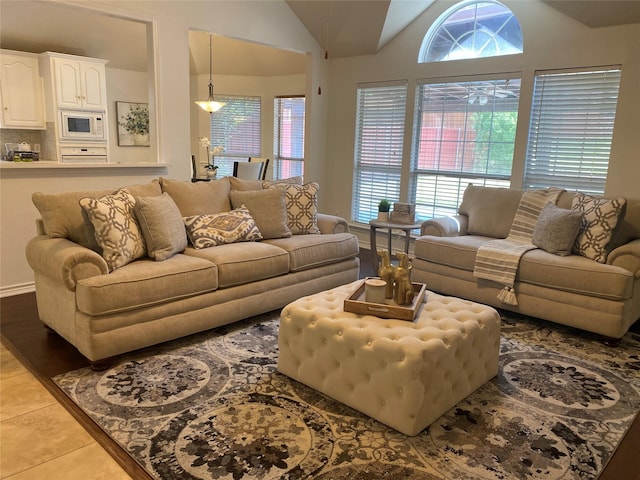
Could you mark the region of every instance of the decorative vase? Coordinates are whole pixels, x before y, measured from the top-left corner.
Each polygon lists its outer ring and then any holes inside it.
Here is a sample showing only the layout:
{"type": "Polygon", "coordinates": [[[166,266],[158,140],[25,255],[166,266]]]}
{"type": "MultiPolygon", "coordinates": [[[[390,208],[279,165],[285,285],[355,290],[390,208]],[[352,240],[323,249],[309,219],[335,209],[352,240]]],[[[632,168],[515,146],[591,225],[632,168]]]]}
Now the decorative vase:
{"type": "Polygon", "coordinates": [[[134,145],[140,146],[144,146],[149,145],[149,134],[134,134],[133,133],[132,138],[134,145]]]}
{"type": "Polygon", "coordinates": [[[389,221],[389,212],[380,212],[379,210],[377,219],[378,221],[387,222],[389,221]]]}
{"type": "Polygon", "coordinates": [[[208,179],[215,179],[217,176],[217,169],[207,169],[206,171],[206,175],[208,179]]]}

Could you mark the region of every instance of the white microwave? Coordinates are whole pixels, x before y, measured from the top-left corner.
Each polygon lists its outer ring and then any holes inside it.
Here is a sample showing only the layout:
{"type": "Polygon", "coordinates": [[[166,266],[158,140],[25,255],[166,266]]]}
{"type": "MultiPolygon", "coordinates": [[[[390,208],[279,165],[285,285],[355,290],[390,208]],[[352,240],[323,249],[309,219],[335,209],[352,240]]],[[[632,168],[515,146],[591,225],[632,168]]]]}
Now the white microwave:
{"type": "Polygon", "coordinates": [[[61,140],[70,140],[74,141],[78,140],[101,141],[106,141],[105,130],[105,111],[76,111],[62,110],[60,113],[60,132],[61,140]]]}

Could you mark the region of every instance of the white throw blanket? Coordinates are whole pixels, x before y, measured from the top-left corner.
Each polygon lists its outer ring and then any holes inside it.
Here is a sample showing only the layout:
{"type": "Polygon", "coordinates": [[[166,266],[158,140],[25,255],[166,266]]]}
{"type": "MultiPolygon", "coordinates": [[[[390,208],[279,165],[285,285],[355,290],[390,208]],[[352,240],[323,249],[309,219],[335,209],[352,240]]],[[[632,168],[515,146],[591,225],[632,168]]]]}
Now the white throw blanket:
{"type": "Polygon", "coordinates": [[[522,255],[528,251],[537,248],[531,241],[532,235],[540,213],[544,206],[550,202],[555,204],[560,194],[563,190],[555,188],[551,188],[543,190],[524,191],[517,210],[509,234],[506,239],[491,240],[481,245],[477,252],[473,275],[478,278],[494,281],[505,286],[498,294],[498,299],[504,303],[514,305],[518,304],[514,286],[515,280],[522,255]]]}

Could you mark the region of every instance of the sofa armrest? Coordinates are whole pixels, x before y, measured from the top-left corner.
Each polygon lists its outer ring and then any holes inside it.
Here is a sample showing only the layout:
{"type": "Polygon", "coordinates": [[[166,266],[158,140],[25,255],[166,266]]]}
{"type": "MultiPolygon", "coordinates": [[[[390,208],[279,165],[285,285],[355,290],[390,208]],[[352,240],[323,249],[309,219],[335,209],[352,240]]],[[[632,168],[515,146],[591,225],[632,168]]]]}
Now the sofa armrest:
{"type": "Polygon", "coordinates": [[[344,218],[338,216],[327,214],[318,213],[317,216],[318,228],[322,234],[326,234],[343,233],[348,232],[348,224],[344,218]]]}
{"type": "Polygon", "coordinates": [[[613,250],[609,253],[606,263],[612,265],[621,267],[633,273],[635,278],[640,278],[640,239],[636,239],[613,250]]]}
{"type": "Polygon", "coordinates": [[[445,237],[466,235],[468,224],[468,217],[465,215],[453,215],[455,216],[439,217],[424,221],[421,227],[421,235],[427,235],[445,237]]]}
{"type": "Polygon", "coordinates": [[[30,240],[26,246],[26,257],[31,268],[37,273],[45,276],[55,281],[61,281],[69,291],[75,291],[77,281],[86,278],[109,273],[106,261],[97,253],[64,238],[51,238],[45,235],[38,235],[30,240]]]}

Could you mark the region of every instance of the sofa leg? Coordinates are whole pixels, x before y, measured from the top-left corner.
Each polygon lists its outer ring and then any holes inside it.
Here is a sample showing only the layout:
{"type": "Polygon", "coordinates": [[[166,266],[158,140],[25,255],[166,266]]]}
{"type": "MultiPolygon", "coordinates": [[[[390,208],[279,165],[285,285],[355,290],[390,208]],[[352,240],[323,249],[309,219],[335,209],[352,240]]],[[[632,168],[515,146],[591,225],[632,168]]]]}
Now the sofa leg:
{"type": "Polygon", "coordinates": [[[601,344],[602,342],[605,346],[612,347],[618,347],[621,341],[621,338],[607,337],[609,336],[602,336],[601,339],[601,344]]]}
{"type": "Polygon", "coordinates": [[[113,362],[111,358],[106,358],[108,359],[104,359],[95,361],[90,361],[90,367],[92,371],[101,372],[99,371],[104,371],[108,369],[112,366],[113,362]]]}

